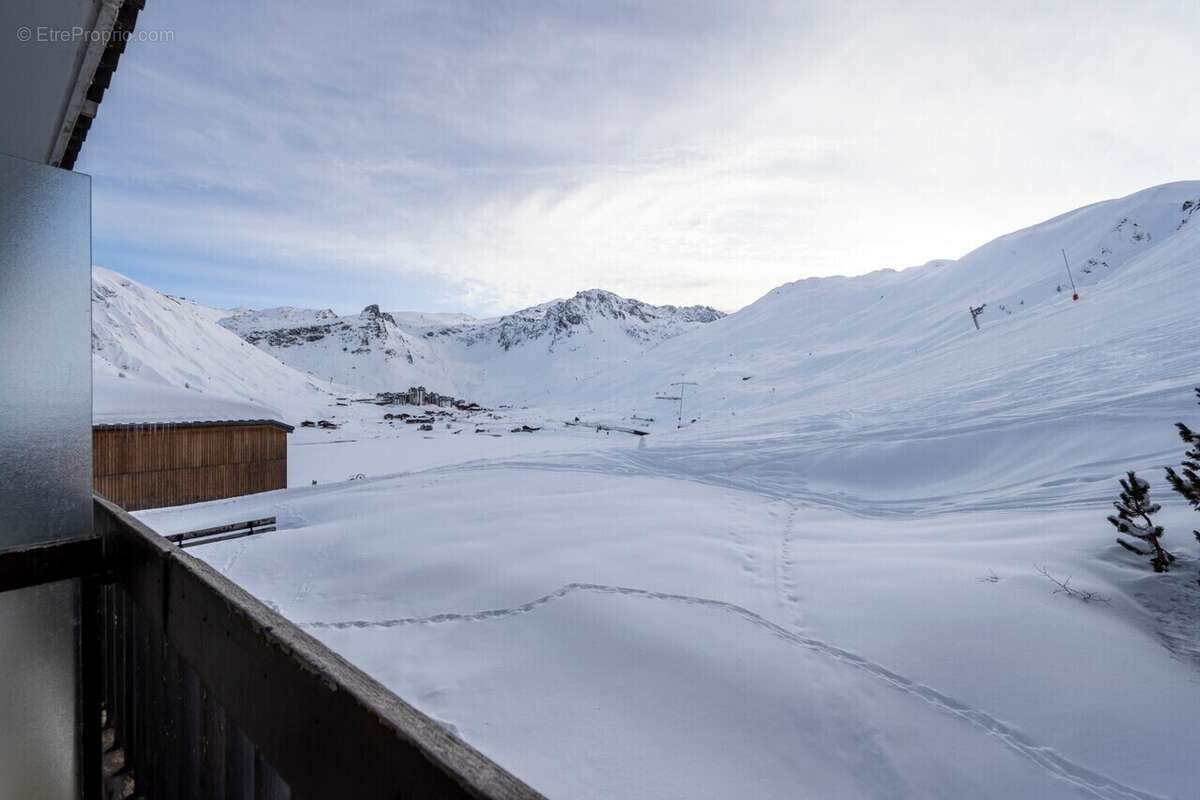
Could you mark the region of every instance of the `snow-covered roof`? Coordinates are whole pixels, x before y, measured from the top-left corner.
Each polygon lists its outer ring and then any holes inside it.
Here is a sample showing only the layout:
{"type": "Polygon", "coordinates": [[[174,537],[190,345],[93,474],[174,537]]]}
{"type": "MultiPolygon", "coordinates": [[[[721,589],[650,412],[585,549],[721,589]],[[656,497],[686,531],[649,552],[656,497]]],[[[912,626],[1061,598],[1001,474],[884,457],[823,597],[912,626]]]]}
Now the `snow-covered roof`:
{"type": "Polygon", "coordinates": [[[93,427],[110,427],[149,424],[199,425],[259,423],[279,426],[291,430],[282,420],[279,412],[273,408],[233,398],[214,396],[193,390],[161,385],[141,380],[96,374],[93,385],[93,427]]]}

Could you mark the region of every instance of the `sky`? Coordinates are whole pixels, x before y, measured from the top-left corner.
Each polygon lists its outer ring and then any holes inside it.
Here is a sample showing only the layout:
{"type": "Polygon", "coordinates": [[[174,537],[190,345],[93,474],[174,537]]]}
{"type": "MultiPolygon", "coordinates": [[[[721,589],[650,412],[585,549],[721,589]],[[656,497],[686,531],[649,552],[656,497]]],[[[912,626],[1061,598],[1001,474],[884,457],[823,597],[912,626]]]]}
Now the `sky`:
{"type": "Polygon", "coordinates": [[[129,44],[75,168],[93,175],[93,261],[167,292],[223,307],[294,305],[355,312],[371,302],[388,309],[497,314],[596,287],[655,303],[706,304],[732,312],[787,281],[822,275],[851,275],[960,256],[994,238],[1077,207],[1165,182],[1197,178],[1200,103],[1193,102],[1200,3],[670,2],[464,2],[150,1],[138,19],[138,29],[171,34],[129,44]]]}

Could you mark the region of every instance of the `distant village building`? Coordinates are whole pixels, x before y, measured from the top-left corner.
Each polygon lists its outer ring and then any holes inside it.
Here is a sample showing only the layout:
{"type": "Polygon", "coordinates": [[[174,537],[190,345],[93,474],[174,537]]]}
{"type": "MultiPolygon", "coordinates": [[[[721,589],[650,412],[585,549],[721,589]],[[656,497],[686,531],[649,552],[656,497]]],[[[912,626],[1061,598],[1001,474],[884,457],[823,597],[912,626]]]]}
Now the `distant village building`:
{"type": "Polygon", "coordinates": [[[212,398],[200,392],[153,385],[140,380],[98,376],[95,382],[93,404],[93,489],[129,511],[194,503],[287,488],[287,436],[294,429],[280,420],[276,411],[249,403],[212,398]]]}
{"type": "Polygon", "coordinates": [[[403,404],[423,406],[455,407],[461,410],[479,410],[479,404],[458,400],[452,396],[429,390],[422,386],[410,387],[406,392],[377,392],[374,402],[380,405],[392,405],[403,404]]]}

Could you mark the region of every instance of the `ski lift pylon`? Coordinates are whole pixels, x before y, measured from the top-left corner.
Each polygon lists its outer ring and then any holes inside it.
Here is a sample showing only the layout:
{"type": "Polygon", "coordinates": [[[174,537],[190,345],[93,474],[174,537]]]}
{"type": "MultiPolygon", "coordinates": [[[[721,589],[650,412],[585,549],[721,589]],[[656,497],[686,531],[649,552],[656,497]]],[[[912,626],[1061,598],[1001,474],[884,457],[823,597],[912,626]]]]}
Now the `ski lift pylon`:
{"type": "Polygon", "coordinates": [[[1077,302],[1080,298],[1073,277],[1065,251],[1063,248],[1061,251],[1068,274],[1072,288],[1072,300],[1077,302]]]}

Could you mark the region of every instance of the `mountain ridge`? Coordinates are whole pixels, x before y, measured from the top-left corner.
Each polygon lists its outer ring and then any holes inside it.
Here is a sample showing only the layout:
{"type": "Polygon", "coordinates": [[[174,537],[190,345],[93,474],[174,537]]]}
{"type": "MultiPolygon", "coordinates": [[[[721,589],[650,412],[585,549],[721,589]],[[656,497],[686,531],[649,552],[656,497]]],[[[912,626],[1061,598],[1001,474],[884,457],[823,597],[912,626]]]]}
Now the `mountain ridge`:
{"type": "MultiPolygon", "coordinates": [[[[260,311],[242,310],[218,320],[219,324],[252,344],[296,369],[370,391],[389,391],[420,384],[461,395],[482,392],[497,380],[488,363],[509,354],[511,361],[536,361],[539,356],[551,356],[559,350],[588,353],[575,359],[593,362],[579,368],[594,373],[597,361],[605,365],[628,358],[656,344],[723,317],[723,313],[708,306],[657,306],[597,288],[578,292],[570,298],[552,300],[493,319],[475,319],[461,315],[446,317],[409,312],[388,312],[371,303],[356,315],[339,316],[330,310],[284,307],[260,311]]],[[[529,370],[528,380],[544,370],[529,370]]]]}
{"type": "MultiPolygon", "coordinates": [[[[707,306],[655,306],[599,289],[586,290],[493,319],[388,311],[371,304],[355,315],[339,316],[330,309],[217,310],[145,290],[129,304],[148,303],[156,308],[149,330],[138,333],[132,318],[116,333],[103,313],[98,314],[99,354],[116,364],[125,358],[117,345],[138,335],[169,337],[165,312],[179,309],[186,328],[207,321],[297,373],[310,384],[361,392],[392,391],[414,385],[483,402],[602,407],[601,398],[650,398],[672,380],[695,379],[714,408],[740,402],[741,392],[770,378],[788,391],[751,401],[802,413],[816,393],[844,395],[843,404],[861,405],[864,397],[894,395],[897,389],[883,385],[864,388],[872,372],[928,371],[931,354],[943,352],[957,358],[986,341],[991,355],[1006,354],[1011,363],[982,359],[1003,372],[1027,358],[994,337],[1001,328],[1050,325],[1062,313],[1071,312],[1076,330],[1054,330],[1073,349],[1081,336],[1107,342],[1105,329],[1082,330],[1105,324],[1098,301],[1118,315],[1120,286],[1170,270],[1175,280],[1190,280],[1183,263],[1153,257],[1192,237],[1200,219],[1200,182],[1175,182],[1116,199],[1097,202],[996,238],[956,260],[938,260],[902,270],[881,269],[864,275],[808,278],[777,286],[751,305],[728,316],[707,306]],[[983,307],[982,331],[974,331],[967,307],[983,307]],[[1071,301],[1071,278],[1083,297],[1078,308],[1071,301]],[[856,400],[837,387],[861,387],[856,400]],[[745,384],[725,389],[727,380],[745,384]]],[[[926,384],[897,383],[923,394],[934,385],[949,392],[948,375],[929,371],[926,384]]],[[[162,369],[159,378],[187,382],[191,372],[162,369]]],[[[100,275],[99,293],[117,291],[113,277],[100,275]]],[[[248,399],[264,399],[228,380],[224,382],[248,399]]],[[[1170,308],[1178,298],[1163,297],[1170,308]]]]}

